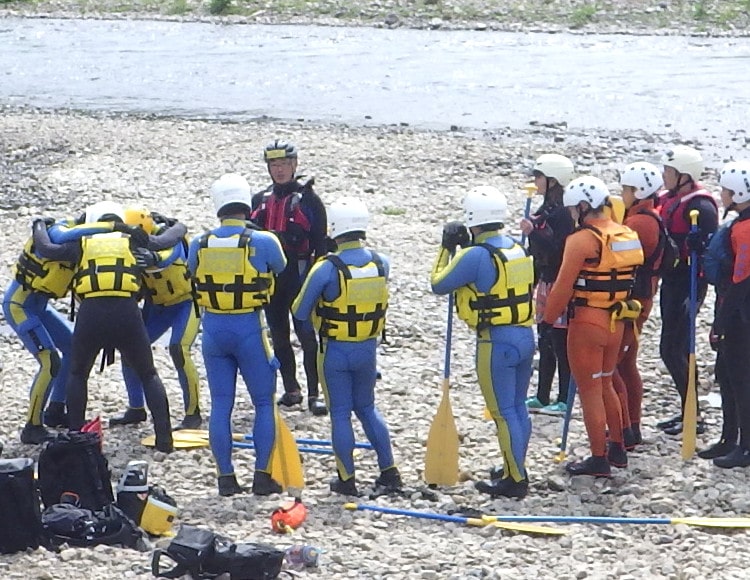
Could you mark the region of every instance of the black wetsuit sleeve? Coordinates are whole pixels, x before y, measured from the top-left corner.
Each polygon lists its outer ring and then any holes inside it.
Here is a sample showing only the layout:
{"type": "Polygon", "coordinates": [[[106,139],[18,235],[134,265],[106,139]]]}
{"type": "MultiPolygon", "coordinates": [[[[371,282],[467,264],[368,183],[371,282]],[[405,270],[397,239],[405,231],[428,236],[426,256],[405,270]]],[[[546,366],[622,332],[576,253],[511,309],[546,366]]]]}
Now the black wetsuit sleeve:
{"type": "Polygon", "coordinates": [[[179,222],[157,235],[149,235],[148,249],[154,251],[159,251],[171,248],[173,247],[183,239],[187,233],[187,227],[183,224],[179,222]]]}
{"type": "Polygon", "coordinates": [[[326,245],[327,223],[327,215],[325,207],[319,196],[310,189],[304,192],[300,203],[310,211],[307,214],[312,216],[310,235],[310,248],[314,255],[314,259],[321,256],[326,255],[327,243],[326,245]]]}
{"type": "Polygon", "coordinates": [[[79,241],[73,241],[60,244],[53,243],[49,237],[46,224],[42,221],[38,221],[33,224],[33,242],[36,253],[42,257],[51,260],[77,263],[80,259],[81,253],[79,241]]]}

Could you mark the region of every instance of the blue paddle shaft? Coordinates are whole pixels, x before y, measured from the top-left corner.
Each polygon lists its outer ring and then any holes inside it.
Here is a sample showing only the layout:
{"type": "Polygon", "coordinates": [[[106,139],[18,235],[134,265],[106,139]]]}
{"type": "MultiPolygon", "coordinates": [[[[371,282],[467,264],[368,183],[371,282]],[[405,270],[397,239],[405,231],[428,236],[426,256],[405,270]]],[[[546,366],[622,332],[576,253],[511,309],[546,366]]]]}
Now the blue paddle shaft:
{"type": "MultiPolygon", "coordinates": [[[[333,455],[334,453],[333,449],[328,449],[316,447],[298,447],[299,452],[304,453],[308,453],[329,455],[333,455]]],[[[236,448],[255,449],[254,443],[248,442],[247,443],[241,442],[233,442],[232,446],[236,448]]]]}

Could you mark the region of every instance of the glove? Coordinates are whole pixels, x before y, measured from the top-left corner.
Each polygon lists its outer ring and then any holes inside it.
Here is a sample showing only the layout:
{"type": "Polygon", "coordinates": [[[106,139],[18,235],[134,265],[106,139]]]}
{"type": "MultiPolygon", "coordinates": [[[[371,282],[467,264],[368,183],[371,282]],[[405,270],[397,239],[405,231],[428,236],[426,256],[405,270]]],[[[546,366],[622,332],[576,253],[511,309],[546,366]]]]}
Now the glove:
{"type": "Polygon", "coordinates": [[[547,341],[551,334],[553,328],[552,324],[543,321],[538,324],[537,330],[538,332],[538,337],[539,343],[543,343],[543,342],[547,341]]]}
{"type": "Polygon", "coordinates": [[[113,231],[124,233],[129,235],[134,245],[140,248],[146,248],[149,243],[149,235],[139,226],[132,226],[119,222],[115,222],[113,225],[113,231]]]}
{"type": "Polygon", "coordinates": [[[154,267],[159,262],[159,257],[157,253],[142,247],[139,247],[132,251],[136,261],[136,267],[143,269],[154,267]]]}
{"type": "Polygon", "coordinates": [[[160,213],[152,211],[151,216],[154,222],[158,224],[163,224],[168,227],[172,227],[179,221],[175,218],[171,218],[167,217],[160,213]]]}
{"type": "Polygon", "coordinates": [[[37,216],[32,219],[32,230],[38,222],[44,222],[45,227],[49,227],[55,224],[55,219],[51,217],[37,216]]]}
{"type": "Polygon", "coordinates": [[[327,235],[324,240],[324,247],[326,253],[335,253],[338,248],[337,244],[334,239],[327,235]]]}
{"type": "Polygon", "coordinates": [[[470,241],[470,237],[467,229],[465,225],[458,221],[453,221],[445,224],[443,228],[442,241],[441,243],[442,247],[451,252],[455,251],[456,247],[459,246],[463,247],[468,245],[470,241]]]}
{"type": "Polygon", "coordinates": [[[705,242],[704,238],[700,232],[691,232],[687,234],[686,242],[686,246],[690,252],[697,252],[698,254],[702,254],[705,248],[705,242]]]}

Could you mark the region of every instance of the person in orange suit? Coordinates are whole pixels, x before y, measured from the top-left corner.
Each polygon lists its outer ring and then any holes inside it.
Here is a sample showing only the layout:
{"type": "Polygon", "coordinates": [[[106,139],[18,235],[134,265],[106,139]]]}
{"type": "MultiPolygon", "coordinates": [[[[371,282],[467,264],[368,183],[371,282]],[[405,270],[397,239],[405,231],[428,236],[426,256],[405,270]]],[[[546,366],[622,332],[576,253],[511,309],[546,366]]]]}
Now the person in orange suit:
{"type": "Polygon", "coordinates": [[[567,349],[571,370],[578,387],[591,453],[587,459],[570,463],[564,468],[572,475],[611,476],[611,466],[622,468],[627,467],[627,454],[623,446],[621,406],[612,384],[612,377],[616,365],[624,328],[618,314],[630,295],[636,268],[643,263],[643,252],[637,234],[627,227],[614,221],[605,210],[609,204],[609,193],[605,184],[598,178],[587,176],[572,180],[565,190],[563,202],[580,227],[566,240],[560,272],[550,292],[540,332],[549,332],[554,322],[567,307],[569,314],[567,349]],[[608,444],[606,433],[608,426],[610,437],[608,444]]]}
{"type": "Polygon", "coordinates": [[[664,252],[665,236],[660,234],[663,227],[655,206],[657,194],[663,186],[661,171],[655,165],[644,162],[637,162],[628,166],[621,175],[622,196],[626,210],[624,224],[636,232],[641,243],[645,259],[643,266],[637,270],[631,298],[638,300],[641,305],[641,312],[637,319],[625,323],[616,372],[613,376],[613,385],[622,403],[624,446],[628,452],[643,441],[640,428],[643,391],[643,382],[637,366],[638,337],[652,309],[654,296],[658,288],[659,279],[658,272],[664,252]]]}

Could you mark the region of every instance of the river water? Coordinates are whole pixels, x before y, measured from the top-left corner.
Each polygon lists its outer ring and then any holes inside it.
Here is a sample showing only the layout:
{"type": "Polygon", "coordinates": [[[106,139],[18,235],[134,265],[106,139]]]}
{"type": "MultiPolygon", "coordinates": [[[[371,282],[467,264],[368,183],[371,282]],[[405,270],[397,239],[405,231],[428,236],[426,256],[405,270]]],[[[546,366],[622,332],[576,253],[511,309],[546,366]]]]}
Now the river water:
{"type": "Polygon", "coordinates": [[[405,30],[296,26],[225,25],[201,23],[0,18],[0,104],[26,104],[42,107],[245,120],[262,116],[367,125],[407,123],[418,128],[447,129],[453,125],[466,129],[520,128],[531,122],[565,122],[576,128],[676,130],[685,136],[727,135],[746,125],[750,110],[750,40],[641,36],[405,30]]]}

